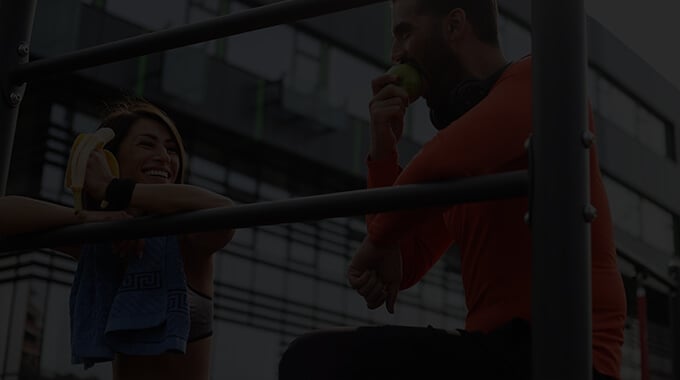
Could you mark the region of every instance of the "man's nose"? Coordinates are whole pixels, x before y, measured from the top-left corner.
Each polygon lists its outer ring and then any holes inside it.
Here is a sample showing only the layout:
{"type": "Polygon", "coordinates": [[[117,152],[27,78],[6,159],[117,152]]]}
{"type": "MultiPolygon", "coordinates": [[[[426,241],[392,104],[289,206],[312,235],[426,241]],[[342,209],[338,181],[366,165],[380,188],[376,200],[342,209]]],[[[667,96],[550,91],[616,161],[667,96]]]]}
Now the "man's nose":
{"type": "Polygon", "coordinates": [[[393,64],[395,64],[402,63],[404,59],[405,55],[405,53],[403,47],[399,42],[395,40],[392,45],[391,54],[391,59],[393,64]]]}

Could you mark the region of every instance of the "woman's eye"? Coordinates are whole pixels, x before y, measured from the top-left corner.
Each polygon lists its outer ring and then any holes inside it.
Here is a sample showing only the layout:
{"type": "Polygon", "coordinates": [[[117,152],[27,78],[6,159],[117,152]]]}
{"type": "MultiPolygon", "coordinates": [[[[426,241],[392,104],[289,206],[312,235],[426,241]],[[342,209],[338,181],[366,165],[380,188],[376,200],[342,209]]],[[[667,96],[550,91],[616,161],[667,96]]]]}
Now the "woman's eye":
{"type": "Polygon", "coordinates": [[[174,154],[178,154],[178,149],[174,147],[167,147],[166,149],[168,153],[174,154]]]}

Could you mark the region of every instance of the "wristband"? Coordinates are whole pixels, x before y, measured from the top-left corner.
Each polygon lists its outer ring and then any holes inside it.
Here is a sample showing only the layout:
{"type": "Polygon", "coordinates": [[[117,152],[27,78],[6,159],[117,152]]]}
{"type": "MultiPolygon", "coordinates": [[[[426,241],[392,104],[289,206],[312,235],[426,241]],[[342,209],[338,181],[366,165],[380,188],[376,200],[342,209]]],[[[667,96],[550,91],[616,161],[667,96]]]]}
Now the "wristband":
{"type": "Polygon", "coordinates": [[[105,193],[105,199],[100,203],[101,208],[111,210],[124,210],[129,206],[136,183],[135,180],[114,178],[107,187],[105,193]]]}

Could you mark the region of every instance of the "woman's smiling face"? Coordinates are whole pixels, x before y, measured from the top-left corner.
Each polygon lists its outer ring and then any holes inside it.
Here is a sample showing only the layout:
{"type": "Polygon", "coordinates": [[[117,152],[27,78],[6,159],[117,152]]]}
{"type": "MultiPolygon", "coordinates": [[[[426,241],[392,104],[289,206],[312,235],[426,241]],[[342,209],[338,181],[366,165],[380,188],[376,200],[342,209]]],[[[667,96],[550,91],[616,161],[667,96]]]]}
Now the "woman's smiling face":
{"type": "Polygon", "coordinates": [[[139,183],[156,184],[175,183],[179,174],[180,162],[180,146],[166,126],[159,122],[148,118],[141,118],[132,124],[127,135],[123,139],[118,150],[117,158],[120,168],[121,178],[132,179],[139,183]]]}

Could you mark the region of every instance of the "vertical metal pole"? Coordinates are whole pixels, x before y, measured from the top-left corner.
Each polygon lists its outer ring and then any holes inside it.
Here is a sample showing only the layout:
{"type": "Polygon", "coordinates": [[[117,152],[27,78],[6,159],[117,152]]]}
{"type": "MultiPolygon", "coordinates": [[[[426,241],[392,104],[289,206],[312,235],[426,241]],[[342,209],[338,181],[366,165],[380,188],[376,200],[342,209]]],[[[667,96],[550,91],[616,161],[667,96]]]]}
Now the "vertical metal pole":
{"type": "Polygon", "coordinates": [[[9,72],[19,64],[27,62],[29,58],[30,39],[35,11],[36,0],[0,0],[0,196],[5,195],[6,191],[19,106],[25,90],[25,84],[9,83],[9,72]]]}
{"type": "Polygon", "coordinates": [[[644,285],[644,279],[645,275],[641,272],[638,272],[636,276],[636,283],[637,287],[636,291],[637,303],[637,310],[639,334],[641,380],[649,380],[650,378],[649,356],[648,337],[648,331],[647,304],[646,291],[644,285]]]}
{"type": "Polygon", "coordinates": [[[670,311],[670,322],[672,346],[671,352],[672,356],[671,360],[672,366],[673,379],[680,379],[680,257],[677,256],[673,257],[669,266],[669,273],[675,288],[670,289],[670,297],[669,301],[670,311]]]}
{"type": "Polygon", "coordinates": [[[532,155],[533,156],[531,221],[533,250],[532,332],[533,380],[591,380],[592,374],[591,258],[590,223],[595,214],[589,203],[589,166],[588,151],[582,140],[587,128],[586,77],[587,57],[584,0],[556,1],[532,0],[533,118],[532,155]]]}

